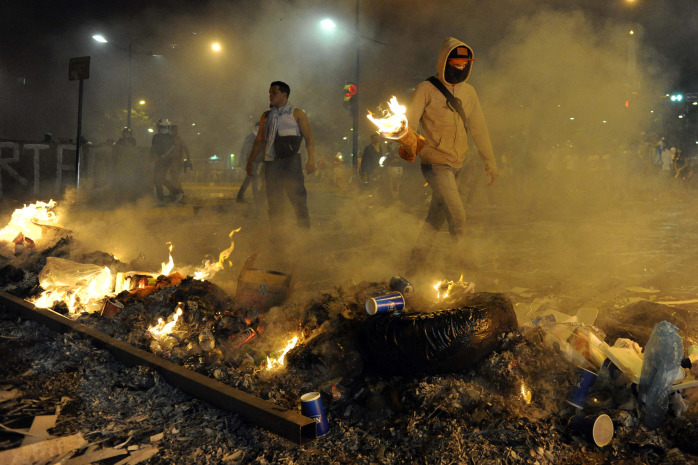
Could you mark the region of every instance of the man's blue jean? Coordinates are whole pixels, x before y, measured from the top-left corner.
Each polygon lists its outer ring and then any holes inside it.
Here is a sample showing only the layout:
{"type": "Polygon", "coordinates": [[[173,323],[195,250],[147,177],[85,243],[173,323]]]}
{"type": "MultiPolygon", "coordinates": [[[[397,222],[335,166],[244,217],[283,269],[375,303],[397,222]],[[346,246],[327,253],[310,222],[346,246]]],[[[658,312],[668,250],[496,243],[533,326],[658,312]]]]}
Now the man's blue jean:
{"type": "Polygon", "coordinates": [[[459,181],[461,170],[457,170],[448,165],[442,164],[421,164],[421,170],[432,191],[432,198],[425,224],[422,229],[415,247],[412,252],[413,260],[423,261],[431,248],[438,232],[446,220],[451,236],[457,241],[462,237],[465,231],[466,217],[465,209],[459,191],[459,181]]]}
{"type": "Polygon", "coordinates": [[[305,187],[300,153],[284,159],[265,162],[264,169],[269,215],[272,225],[278,225],[281,220],[285,193],[294,209],[299,227],[310,228],[310,223],[307,202],[307,192],[305,187]]]}

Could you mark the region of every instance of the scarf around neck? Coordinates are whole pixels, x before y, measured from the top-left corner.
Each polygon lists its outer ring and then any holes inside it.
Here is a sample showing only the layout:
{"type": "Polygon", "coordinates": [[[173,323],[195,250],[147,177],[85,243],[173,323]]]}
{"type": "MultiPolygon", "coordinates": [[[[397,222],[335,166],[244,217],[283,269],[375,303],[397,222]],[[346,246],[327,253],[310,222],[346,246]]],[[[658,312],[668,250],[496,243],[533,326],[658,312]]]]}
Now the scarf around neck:
{"type": "Polygon", "coordinates": [[[274,140],[276,136],[280,118],[284,115],[293,114],[294,106],[287,103],[287,104],[280,108],[272,107],[267,116],[265,132],[266,143],[265,154],[273,157],[273,152],[274,140]]]}

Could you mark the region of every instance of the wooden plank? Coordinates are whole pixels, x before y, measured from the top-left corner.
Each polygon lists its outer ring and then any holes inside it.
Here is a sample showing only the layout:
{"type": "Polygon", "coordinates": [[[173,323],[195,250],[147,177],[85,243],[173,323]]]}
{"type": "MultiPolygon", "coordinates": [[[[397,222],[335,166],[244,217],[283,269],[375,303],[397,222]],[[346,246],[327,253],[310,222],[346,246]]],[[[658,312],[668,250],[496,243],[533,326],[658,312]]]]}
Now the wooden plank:
{"type": "Polygon", "coordinates": [[[35,416],[33,420],[27,436],[26,435],[22,442],[22,446],[40,442],[51,437],[47,429],[53,428],[57,422],[58,415],[38,415],[40,416],[35,416]]]}
{"type": "Polygon", "coordinates": [[[7,310],[27,319],[43,324],[56,331],[61,332],[73,331],[91,339],[96,345],[109,351],[121,362],[128,365],[144,365],[156,369],[168,383],[186,392],[215,406],[238,414],[247,421],[297,443],[303,444],[316,438],[316,422],[294,410],[284,408],[163,359],[153,354],[106,335],[90,327],[78,323],[50,310],[35,307],[34,305],[4,291],[0,291],[0,310],[7,310]]]}
{"type": "Polygon", "coordinates": [[[54,457],[64,454],[69,451],[81,449],[89,444],[79,433],[74,435],[46,440],[32,444],[8,450],[0,451],[0,464],[7,465],[25,465],[48,460],[54,457]]]}

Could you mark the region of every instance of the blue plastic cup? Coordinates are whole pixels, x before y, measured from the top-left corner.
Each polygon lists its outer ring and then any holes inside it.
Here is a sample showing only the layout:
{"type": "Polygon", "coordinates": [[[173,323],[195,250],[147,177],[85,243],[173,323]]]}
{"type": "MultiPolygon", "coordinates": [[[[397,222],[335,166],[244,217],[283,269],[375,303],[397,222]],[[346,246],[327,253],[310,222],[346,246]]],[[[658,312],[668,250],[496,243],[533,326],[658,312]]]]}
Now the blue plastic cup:
{"type": "Polygon", "coordinates": [[[373,314],[403,310],[405,303],[404,298],[400,292],[393,292],[388,294],[367,299],[365,306],[366,310],[369,315],[375,315],[373,314]]]}
{"type": "Polygon", "coordinates": [[[305,416],[314,419],[316,423],[316,438],[325,435],[329,429],[329,424],[325,413],[321,396],[319,392],[309,392],[301,396],[301,413],[305,416]]]}
{"type": "Polygon", "coordinates": [[[581,367],[577,367],[574,383],[570,387],[566,398],[566,402],[573,406],[581,409],[584,408],[585,399],[587,392],[596,380],[597,376],[595,373],[581,367]]]}
{"type": "Polygon", "coordinates": [[[577,434],[584,438],[590,443],[603,447],[611,443],[614,435],[614,427],[612,419],[605,413],[600,415],[591,415],[587,416],[581,415],[576,416],[570,419],[568,426],[577,434]]]}

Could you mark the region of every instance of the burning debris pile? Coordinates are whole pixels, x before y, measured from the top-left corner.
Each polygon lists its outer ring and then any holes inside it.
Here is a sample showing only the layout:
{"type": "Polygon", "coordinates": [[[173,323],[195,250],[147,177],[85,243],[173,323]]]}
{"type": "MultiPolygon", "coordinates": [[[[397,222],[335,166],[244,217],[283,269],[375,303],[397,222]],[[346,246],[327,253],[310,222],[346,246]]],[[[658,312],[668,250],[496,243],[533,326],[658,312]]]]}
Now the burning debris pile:
{"type": "MultiPolygon", "coordinates": [[[[166,383],[156,370],[144,366],[124,367],[105,351],[74,334],[59,335],[35,323],[19,320],[0,311],[0,349],[4,353],[0,403],[2,449],[9,453],[17,448],[32,420],[40,415],[61,415],[49,432],[53,438],[80,434],[90,445],[76,446],[75,458],[95,452],[98,443],[107,454],[128,451],[132,457],[117,463],[188,463],[440,463],[444,462],[551,463],[601,463],[605,462],[684,463],[695,461],[696,414],[688,387],[667,396],[666,416],[651,430],[646,423],[632,364],[617,356],[628,353],[603,342],[613,333],[614,314],[599,319],[589,310],[568,316],[534,298],[475,292],[476,284],[461,280],[439,282],[434,288],[413,286],[402,279],[348,284],[326,292],[277,294],[271,301],[250,292],[231,296],[213,282],[176,272],[166,263],[159,273],[128,271],[136,268],[100,251],[76,257],[70,254],[72,238],[63,231],[62,236],[31,251],[20,251],[0,268],[0,283],[7,293],[37,302],[52,278],[52,287],[79,288],[78,283],[97,282],[82,293],[50,304],[51,308],[90,328],[287,409],[298,411],[302,393],[319,392],[330,428],[327,434],[301,447],[187,395],[166,383]],[[112,291],[93,298],[85,298],[109,280],[112,291]],[[590,372],[596,380],[582,393],[581,374],[590,372]],[[77,279],[69,284],[56,278],[67,275],[77,279]],[[381,339],[394,345],[375,345],[381,339]]],[[[252,269],[253,256],[240,275],[278,291],[291,284],[289,276],[252,269]]],[[[644,327],[637,320],[631,330],[643,345],[651,346],[654,322],[649,319],[644,327]]],[[[691,369],[682,369],[682,383],[690,383],[691,369]]],[[[218,260],[220,266],[229,258],[232,247],[218,260]]],[[[638,353],[630,342],[623,348],[638,353]]]]}

